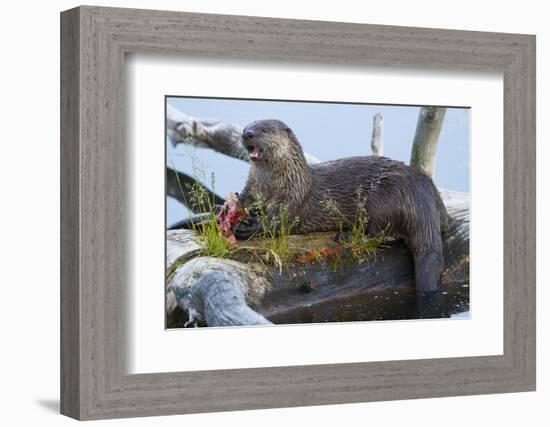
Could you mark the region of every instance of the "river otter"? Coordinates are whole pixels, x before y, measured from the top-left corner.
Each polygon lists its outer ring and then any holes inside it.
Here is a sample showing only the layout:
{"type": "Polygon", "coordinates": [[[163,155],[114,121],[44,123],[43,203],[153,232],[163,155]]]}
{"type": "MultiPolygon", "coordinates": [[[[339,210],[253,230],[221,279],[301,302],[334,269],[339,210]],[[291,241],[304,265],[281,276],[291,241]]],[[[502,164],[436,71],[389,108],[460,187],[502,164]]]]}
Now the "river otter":
{"type": "MultiPolygon", "coordinates": [[[[448,222],[447,212],[438,192],[431,179],[418,169],[388,158],[377,156],[359,156],[324,162],[312,165],[307,164],[301,147],[293,131],[283,122],[276,120],[260,120],[245,126],[242,136],[242,143],[249,153],[251,165],[246,185],[238,197],[244,207],[252,207],[257,194],[264,200],[267,219],[278,215],[282,205],[287,209],[289,218],[299,218],[292,233],[300,234],[318,231],[340,231],[342,219],[327,212],[324,202],[328,196],[335,203],[342,214],[353,222],[357,214],[358,192],[364,192],[364,206],[368,220],[366,234],[373,234],[383,231],[394,237],[403,239],[410,249],[413,256],[417,292],[427,293],[437,291],[443,267],[443,248],[441,234],[446,230],[448,222]]],[[[262,231],[262,222],[252,216],[238,225],[234,235],[239,239],[246,239],[262,231]]]]}

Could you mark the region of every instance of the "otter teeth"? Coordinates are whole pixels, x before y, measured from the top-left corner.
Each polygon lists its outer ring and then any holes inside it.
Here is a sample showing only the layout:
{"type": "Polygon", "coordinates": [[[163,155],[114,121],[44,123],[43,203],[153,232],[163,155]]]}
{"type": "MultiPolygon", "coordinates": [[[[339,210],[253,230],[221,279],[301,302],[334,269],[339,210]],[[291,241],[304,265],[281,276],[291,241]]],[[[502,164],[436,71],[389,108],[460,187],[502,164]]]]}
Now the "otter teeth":
{"type": "Polygon", "coordinates": [[[249,146],[248,148],[247,146],[250,158],[256,159],[259,157],[260,151],[258,147],[254,146],[249,146]]]}

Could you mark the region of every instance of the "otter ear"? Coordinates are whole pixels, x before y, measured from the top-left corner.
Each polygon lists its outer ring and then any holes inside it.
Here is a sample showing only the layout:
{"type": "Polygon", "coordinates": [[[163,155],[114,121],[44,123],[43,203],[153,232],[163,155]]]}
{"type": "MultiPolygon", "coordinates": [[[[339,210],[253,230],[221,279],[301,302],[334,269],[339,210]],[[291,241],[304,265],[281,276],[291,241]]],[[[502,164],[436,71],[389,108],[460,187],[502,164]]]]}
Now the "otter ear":
{"type": "Polygon", "coordinates": [[[294,142],[298,142],[296,137],[293,131],[289,127],[285,127],[284,130],[286,132],[290,139],[294,141],[294,142]]]}

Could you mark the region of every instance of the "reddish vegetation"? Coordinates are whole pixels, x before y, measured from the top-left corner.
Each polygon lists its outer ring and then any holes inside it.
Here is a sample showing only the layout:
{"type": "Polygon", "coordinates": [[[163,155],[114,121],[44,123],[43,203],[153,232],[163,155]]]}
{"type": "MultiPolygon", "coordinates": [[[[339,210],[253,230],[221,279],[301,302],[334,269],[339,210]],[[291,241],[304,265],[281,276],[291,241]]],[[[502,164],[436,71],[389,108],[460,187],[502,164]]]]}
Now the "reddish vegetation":
{"type": "Polygon", "coordinates": [[[245,210],[240,205],[239,199],[235,193],[229,193],[226,198],[226,200],[222,209],[217,216],[217,220],[221,232],[232,244],[236,243],[236,239],[233,233],[235,229],[240,222],[246,215],[245,210]]]}
{"type": "Polygon", "coordinates": [[[309,251],[302,255],[298,255],[296,258],[296,261],[303,264],[316,262],[319,256],[318,252],[313,251],[309,251]]]}
{"type": "Polygon", "coordinates": [[[296,257],[296,262],[302,264],[314,263],[322,259],[326,260],[333,257],[339,256],[341,252],[341,245],[337,245],[333,247],[324,247],[317,251],[309,251],[304,254],[298,255],[296,257]]]}
{"type": "Polygon", "coordinates": [[[336,246],[332,247],[325,247],[320,250],[320,254],[325,258],[329,258],[331,257],[338,256],[340,253],[340,246],[336,246]]]}

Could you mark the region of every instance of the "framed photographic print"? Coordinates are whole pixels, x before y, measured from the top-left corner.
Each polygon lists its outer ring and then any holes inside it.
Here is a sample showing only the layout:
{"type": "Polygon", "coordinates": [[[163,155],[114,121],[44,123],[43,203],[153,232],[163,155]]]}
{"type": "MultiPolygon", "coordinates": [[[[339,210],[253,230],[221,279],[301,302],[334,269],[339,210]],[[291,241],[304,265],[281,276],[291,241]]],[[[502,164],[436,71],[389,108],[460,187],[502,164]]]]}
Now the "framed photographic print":
{"type": "Polygon", "coordinates": [[[305,323],[453,317],[469,316],[469,107],[424,107],[330,102],[212,98],[166,96],[167,168],[167,329],[202,324],[210,326],[305,323]],[[224,287],[235,285],[237,294],[210,290],[208,298],[192,295],[193,290],[211,286],[225,275],[224,287]],[[244,306],[236,312],[231,300],[246,301],[239,294],[245,287],[248,299],[262,314],[244,306]],[[438,173],[435,177],[436,150],[426,145],[438,143],[440,148],[438,173]],[[437,190],[433,182],[441,183],[440,187],[454,190],[437,190]],[[238,195],[232,190],[245,189],[238,195]],[[213,307],[206,311],[197,306],[213,307]]]}
{"type": "Polygon", "coordinates": [[[61,413],[81,420],[535,390],[535,36],[79,6],[61,14],[62,59],[61,146],[62,173],[61,413]]]}

